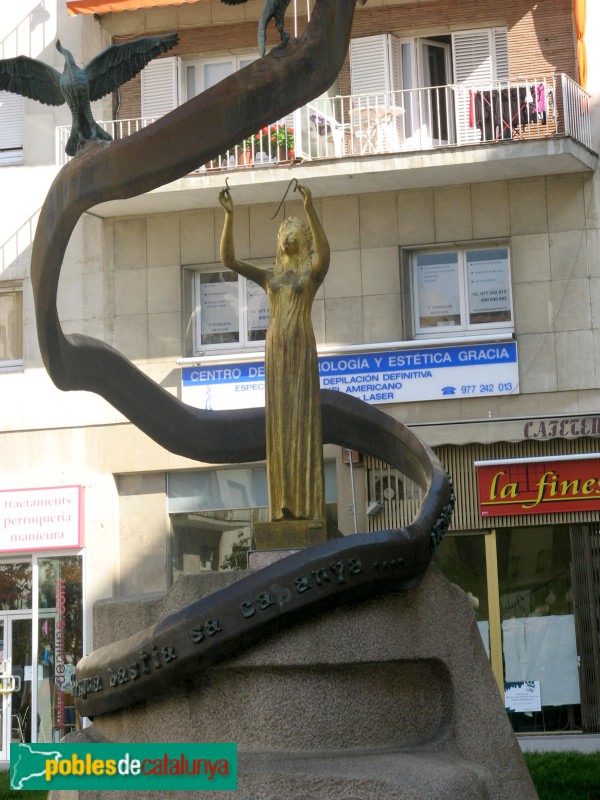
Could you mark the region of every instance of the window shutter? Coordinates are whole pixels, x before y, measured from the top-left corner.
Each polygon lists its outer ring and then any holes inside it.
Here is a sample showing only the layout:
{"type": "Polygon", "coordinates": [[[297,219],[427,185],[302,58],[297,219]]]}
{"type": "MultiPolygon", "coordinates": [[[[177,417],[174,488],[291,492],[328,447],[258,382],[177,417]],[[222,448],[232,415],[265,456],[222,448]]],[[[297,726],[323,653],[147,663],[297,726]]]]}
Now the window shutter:
{"type": "Polygon", "coordinates": [[[22,149],[23,143],[23,97],[4,91],[0,91],[0,160],[3,160],[2,151],[22,149]]]}
{"type": "Polygon", "coordinates": [[[379,94],[387,92],[398,87],[399,79],[399,62],[398,43],[395,37],[388,34],[352,39],[350,49],[351,79],[351,94],[379,94]],[[395,65],[395,75],[392,74],[392,61],[395,65]],[[391,57],[392,46],[395,51],[395,57],[391,57]]]}
{"type": "Polygon", "coordinates": [[[456,113],[459,144],[480,142],[480,133],[477,128],[469,126],[469,104],[470,100],[469,87],[489,86],[493,81],[508,79],[508,42],[506,29],[499,28],[452,32],[452,47],[455,82],[458,86],[456,94],[456,113]]]}
{"type": "Polygon", "coordinates": [[[141,96],[142,118],[158,118],[173,110],[179,103],[178,79],[180,59],[176,57],[169,57],[151,61],[143,70],[141,74],[141,96]]]}
{"type": "Polygon", "coordinates": [[[493,79],[491,48],[491,31],[488,29],[458,32],[453,32],[452,37],[453,60],[454,74],[456,83],[471,85],[478,85],[487,83],[493,79]]]}
{"type": "Polygon", "coordinates": [[[389,59],[389,87],[391,91],[396,91],[402,89],[400,80],[401,72],[401,51],[400,42],[398,38],[392,35],[388,35],[389,59]]]}
{"type": "Polygon", "coordinates": [[[506,28],[494,28],[492,32],[494,59],[494,79],[501,81],[509,81],[509,75],[508,37],[506,28]]]}

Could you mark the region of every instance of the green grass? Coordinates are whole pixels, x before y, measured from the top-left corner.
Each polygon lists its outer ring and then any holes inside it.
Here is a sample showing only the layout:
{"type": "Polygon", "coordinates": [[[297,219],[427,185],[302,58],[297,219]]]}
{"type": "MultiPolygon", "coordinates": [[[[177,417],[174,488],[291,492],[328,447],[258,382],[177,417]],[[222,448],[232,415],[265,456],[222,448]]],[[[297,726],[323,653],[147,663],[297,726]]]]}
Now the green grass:
{"type": "Polygon", "coordinates": [[[600,752],[591,754],[585,754],[574,752],[560,752],[558,753],[525,753],[525,759],[537,790],[540,800],[598,800],[600,796],[600,752]]]}
{"type": "Polygon", "coordinates": [[[48,792],[44,791],[11,791],[9,787],[9,771],[2,771],[0,774],[0,800],[46,800],[48,792]]]}
{"type": "MultiPolygon", "coordinates": [[[[600,753],[584,754],[573,752],[564,752],[560,753],[525,753],[525,759],[539,795],[540,800],[598,800],[600,796],[600,753]]],[[[47,798],[47,791],[9,791],[9,772],[0,772],[0,800],[41,800],[47,798]]]]}

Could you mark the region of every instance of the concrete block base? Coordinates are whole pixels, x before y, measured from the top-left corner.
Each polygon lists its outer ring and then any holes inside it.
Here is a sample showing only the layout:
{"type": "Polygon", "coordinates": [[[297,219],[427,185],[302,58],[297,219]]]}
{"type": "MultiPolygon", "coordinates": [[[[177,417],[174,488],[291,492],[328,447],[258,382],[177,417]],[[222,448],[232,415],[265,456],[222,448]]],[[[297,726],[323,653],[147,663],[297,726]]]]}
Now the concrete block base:
{"type": "MultiPolygon", "coordinates": [[[[231,741],[238,742],[239,778],[236,800],[489,800],[535,800],[536,794],[488,664],[471,605],[465,594],[430,566],[419,587],[403,594],[392,594],[330,611],[271,637],[238,656],[204,671],[197,679],[181,682],[143,704],[95,718],[93,726],[68,738],[72,741],[190,742],[231,741]]],[[[202,595],[202,576],[192,577],[168,596],[100,604],[94,611],[98,645],[138,629],[183,603],[176,601],[191,595],[194,584],[202,595]]],[[[86,792],[88,800],[130,800],[127,792],[86,792]]],[[[186,793],[197,800],[223,800],[224,792],[186,793]]],[[[157,791],[144,796],[178,800],[179,792],[157,791]]],[[[51,792],[48,800],[64,800],[60,793],[51,792]]],[[[225,572],[222,581],[232,580],[225,572]]],[[[213,584],[222,578],[211,576],[213,584]]]]}

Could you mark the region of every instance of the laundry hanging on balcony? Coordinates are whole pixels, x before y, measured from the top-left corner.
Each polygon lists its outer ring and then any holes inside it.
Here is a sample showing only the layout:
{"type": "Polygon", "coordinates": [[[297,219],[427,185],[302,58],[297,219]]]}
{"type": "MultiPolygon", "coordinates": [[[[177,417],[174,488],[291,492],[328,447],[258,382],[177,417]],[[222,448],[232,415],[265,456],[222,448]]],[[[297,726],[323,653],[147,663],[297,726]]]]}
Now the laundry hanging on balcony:
{"type": "Polygon", "coordinates": [[[513,138],[515,131],[529,124],[546,124],[546,91],[543,83],[497,89],[469,91],[469,125],[480,130],[482,142],[513,138]]]}
{"type": "Polygon", "coordinates": [[[198,0],[67,0],[66,4],[68,14],[72,16],[79,14],[104,14],[112,12],[115,13],[140,9],[163,6],[181,5],[187,3],[194,3],[198,0]]]}

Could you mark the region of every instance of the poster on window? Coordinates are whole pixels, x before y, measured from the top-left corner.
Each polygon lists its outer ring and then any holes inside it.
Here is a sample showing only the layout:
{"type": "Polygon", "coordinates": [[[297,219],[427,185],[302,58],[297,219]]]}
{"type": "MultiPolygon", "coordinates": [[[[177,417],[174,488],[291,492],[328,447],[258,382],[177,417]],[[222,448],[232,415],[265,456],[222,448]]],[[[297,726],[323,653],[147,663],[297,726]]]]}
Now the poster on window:
{"type": "Polygon", "coordinates": [[[252,281],[247,281],[246,285],[247,303],[247,323],[249,332],[256,331],[263,331],[267,329],[269,320],[269,304],[266,292],[262,288],[252,281]]]}
{"type": "Polygon", "coordinates": [[[467,263],[469,309],[472,314],[504,312],[510,311],[511,306],[510,297],[509,270],[507,252],[495,250],[489,251],[490,257],[486,258],[486,251],[482,251],[474,258],[469,257],[467,263]],[[499,253],[504,255],[498,258],[499,253]]]}
{"type": "Polygon", "coordinates": [[[530,681],[504,682],[505,702],[506,711],[526,713],[537,712],[541,711],[541,702],[540,681],[536,680],[530,681]]]}
{"type": "Polygon", "coordinates": [[[211,280],[211,276],[202,276],[200,292],[201,314],[201,333],[203,337],[218,334],[229,334],[234,333],[237,337],[239,330],[239,323],[238,318],[239,308],[237,276],[233,275],[233,281],[225,274],[218,274],[214,277],[225,278],[227,279],[211,280]]]}
{"type": "Polygon", "coordinates": [[[442,260],[439,255],[418,257],[417,266],[419,309],[419,316],[422,324],[431,324],[433,319],[460,316],[459,282],[458,265],[455,254],[450,253],[445,255],[447,260],[442,260]]]}

